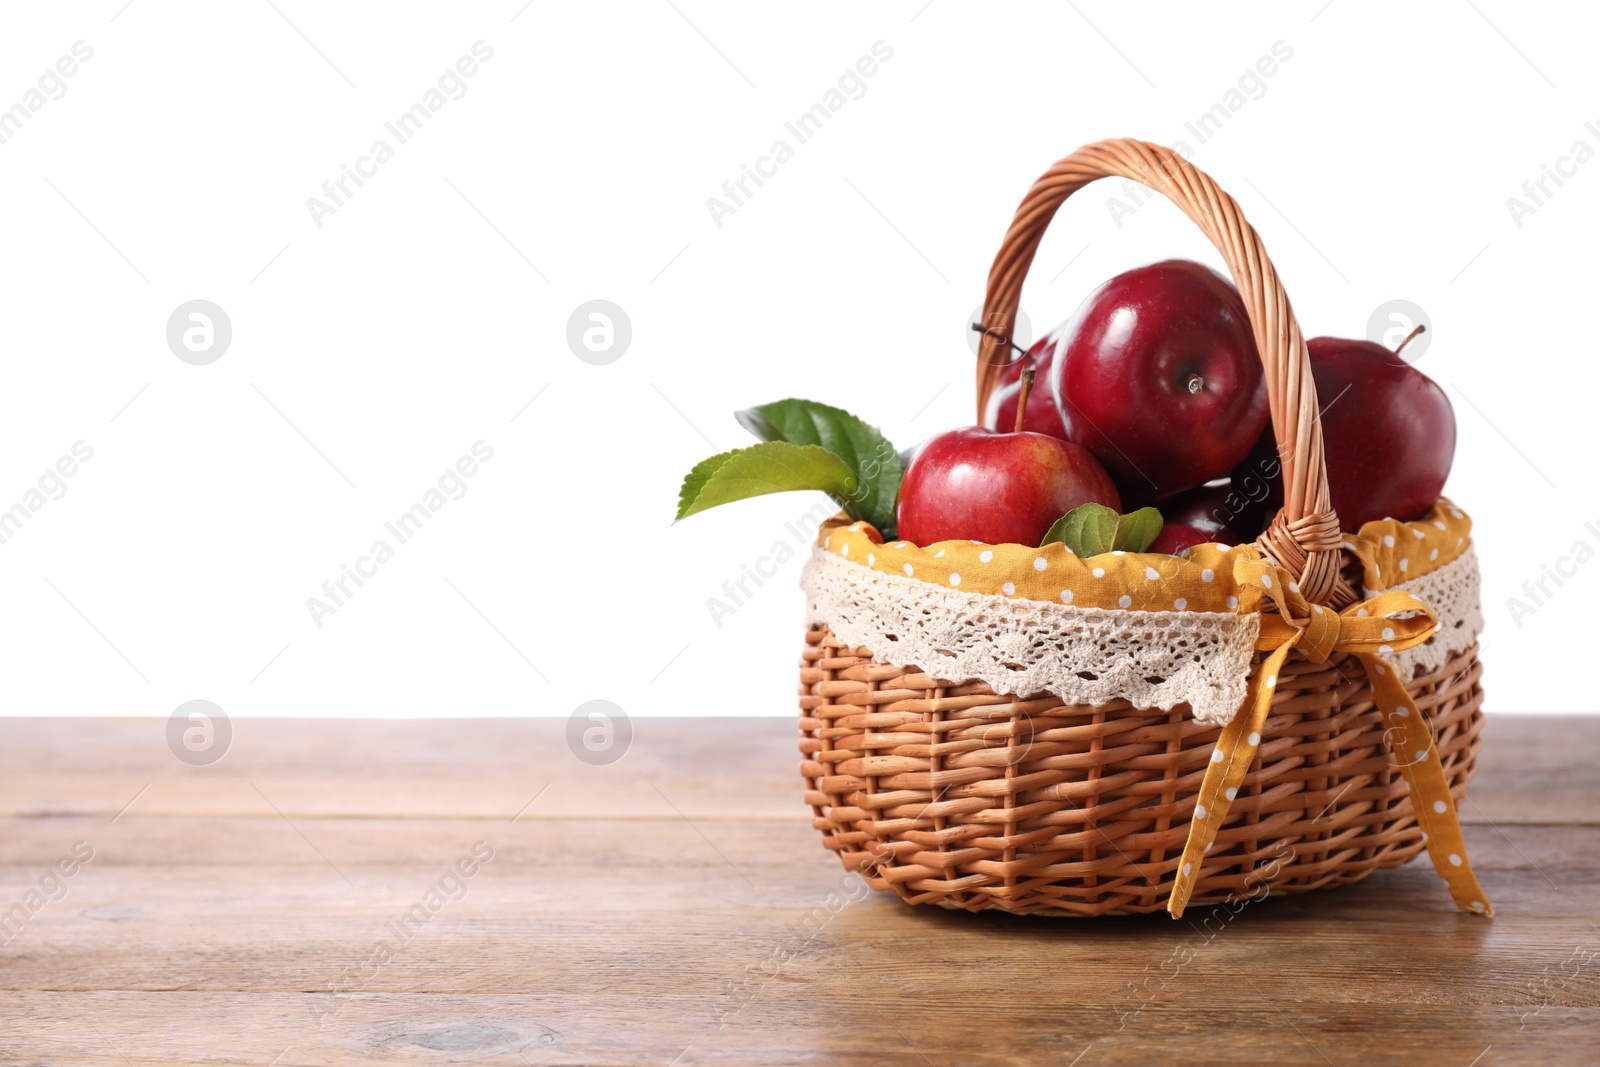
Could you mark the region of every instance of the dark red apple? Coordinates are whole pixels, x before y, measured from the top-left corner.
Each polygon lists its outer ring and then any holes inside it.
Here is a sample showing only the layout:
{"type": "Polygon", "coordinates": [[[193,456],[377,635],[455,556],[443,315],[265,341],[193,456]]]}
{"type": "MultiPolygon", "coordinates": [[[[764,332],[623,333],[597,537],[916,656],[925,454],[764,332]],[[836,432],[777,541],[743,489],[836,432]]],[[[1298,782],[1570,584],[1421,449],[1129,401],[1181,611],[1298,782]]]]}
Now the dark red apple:
{"type": "Polygon", "coordinates": [[[1053,346],[1057,336],[1053,334],[1038,340],[1028,352],[1028,359],[1019,358],[1004,368],[987,404],[983,425],[991,429],[1010,430],[1015,428],[1018,397],[1022,387],[1020,379],[1023,369],[1031,359],[1038,381],[1028,394],[1023,429],[1065,439],[1067,435],[1057,407],[1046,384],[1049,380],[1053,346]]]}
{"type": "Polygon", "coordinates": [[[1159,508],[1166,523],[1193,527],[1205,533],[1210,541],[1230,545],[1251,541],[1261,532],[1270,517],[1267,513],[1268,484],[1264,478],[1251,482],[1240,482],[1233,479],[1222,479],[1181,493],[1161,502],[1159,508]]]}
{"type": "Polygon", "coordinates": [[[1192,261],[1168,260],[1125,272],[1105,283],[1085,301],[1054,347],[1049,383],[1068,440],[1089,449],[1111,471],[1129,507],[1156,500],[1227,474],[1247,456],[1269,418],[1265,381],[1243,301],[1230,282],[1206,266],[1192,261]]]}
{"type": "Polygon", "coordinates": [[[1189,525],[1169,522],[1164,525],[1156,537],[1148,547],[1146,552],[1179,555],[1195,545],[1210,543],[1235,543],[1233,542],[1221,542],[1201,528],[1189,525]]]}
{"type": "MultiPolygon", "coordinates": [[[[1442,387],[1384,346],[1369,341],[1320,337],[1307,342],[1321,415],[1331,501],[1344,532],[1357,532],[1364,523],[1387,517],[1409,522],[1422,516],[1438,499],[1452,466],[1456,432],[1453,408],[1442,387]]],[[[1276,446],[1269,426],[1241,471],[1270,474],[1273,511],[1282,504],[1281,474],[1276,446]]]]}
{"type": "Polygon", "coordinates": [[[922,446],[904,473],[897,508],[898,538],[923,546],[946,540],[968,539],[986,543],[1038,545],[1056,519],[1083,503],[1097,502],[1120,510],[1120,500],[1110,476],[1089,451],[1057,438],[1033,432],[1000,432],[980,426],[947,431],[930,439],[922,446]]]}

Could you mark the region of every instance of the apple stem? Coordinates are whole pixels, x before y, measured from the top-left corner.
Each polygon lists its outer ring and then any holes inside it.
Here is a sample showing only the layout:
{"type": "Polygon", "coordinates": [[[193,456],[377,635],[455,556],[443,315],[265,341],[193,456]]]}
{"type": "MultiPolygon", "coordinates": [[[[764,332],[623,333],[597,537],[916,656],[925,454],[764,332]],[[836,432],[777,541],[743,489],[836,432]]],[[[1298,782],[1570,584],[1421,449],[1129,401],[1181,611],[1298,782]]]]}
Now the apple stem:
{"type": "Polygon", "coordinates": [[[1418,324],[1400,343],[1394,351],[1394,353],[1397,357],[1401,352],[1413,339],[1426,330],[1426,324],[1418,324]]]}
{"type": "Polygon", "coordinates": [[[1028,351],[1013,341],[998,329],[983,326],[979,323],[971,323],[970,327],[973,332],[992,337],[1000,343],[1013,349],[1023,357],[1028,355],[1028,351]]]}
{"type": "Polygon", "coordinates": [[[1024,356],[1027,364],[1022,371],[1017,398],[1017,411],[1014,426],[1014,432],[1023,432],[1026,414],[1026,407],[1036,376],[1036,371],[1031,358],[1024,356]]]}

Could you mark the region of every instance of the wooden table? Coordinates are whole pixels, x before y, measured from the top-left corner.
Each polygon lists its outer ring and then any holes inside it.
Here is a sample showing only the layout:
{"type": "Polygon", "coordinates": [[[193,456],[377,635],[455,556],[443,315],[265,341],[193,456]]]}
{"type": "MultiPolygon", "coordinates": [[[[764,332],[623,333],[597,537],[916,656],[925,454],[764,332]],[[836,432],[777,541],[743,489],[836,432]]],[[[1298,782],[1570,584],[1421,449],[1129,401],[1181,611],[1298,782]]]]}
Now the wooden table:
{"type": "Polygon", "coordinates": [[[188,766],[168,751],[165,720],[4,720],[0,754],[0,909],[22,908],[0,932],[0,1062],[7,1064],[338,1064],[919,1065],[1245,1063],[1494,1065],[1600,1062],[1600,718],[1491,718],[1481,770],[1463,812],[1472,859],[1500,914],[1492,922],[1456,913],[1426,862],[1380,874],[1355,887],[1254,903],[1217,929],[1161,916],[1075,921],[955,914],[858,893],[817,839],[801,801],[791,720],[636,720],[631,750],[616,764],[590,767],[568,751],[565,720],[371,721],[236,720],[228,754],[212,766],[188,766]]]}

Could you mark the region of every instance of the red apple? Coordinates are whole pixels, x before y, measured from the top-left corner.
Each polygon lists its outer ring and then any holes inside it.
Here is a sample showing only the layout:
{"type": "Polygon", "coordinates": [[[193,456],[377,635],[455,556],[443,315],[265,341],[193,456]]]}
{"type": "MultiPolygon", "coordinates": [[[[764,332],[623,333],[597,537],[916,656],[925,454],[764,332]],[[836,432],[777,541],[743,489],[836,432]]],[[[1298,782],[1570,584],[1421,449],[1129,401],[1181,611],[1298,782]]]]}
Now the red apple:
{"type": "MultiPolygon", "coordinates": [[[[1364,523],[1388,517],[1408,521],[1421,517],[1438,500],[1452,465],[1456,433],[1453,408],[1442,387],[1385,347],[1369,341],[1322,337],[1307,342],[1319,403],[1331,501],[1345,532],[1357,532],[1364,523]]],[[[1272,478],[1274,508],[1281,503],[1281,474],[1275,440],[1269,427],[1251,454],[1247,470],[1272,478]]]]}
{"type": "Polygon", "coordinates": [[[1265,381],[1243,301],[1228,279],[1193,261],[1168,260],[1125,272],[1105,283],[1086,300],[1055,346],[1049,382],[1068,439],[1090,450],[1110,470],[1130,508],[1226,475],[1248,455],[1269,418],[1265,381]]]}
{"type": "Polygon", "coordinates": [[[897,508],[898,538],[923,546],[946,540],[968,539],[986,543],[1038,545],[1056,519],[1083,503],[1097,502],[1120,510],[1120,500],[1110,476],[1089,452],[1064,440],[1030,431],[1000,432],[980,426],[947,431],[930,439],[922,446],[904,473],[897,508]]]}
{"type": "Polygon", "coordinates": [[[1270,489],[1265,479],[1243,482],[1233,479],[1222,479],[1181,493],[1161,502],[1159,508],[1166,523],[1197,528],[1208,536],[1208,540],[1227,545],[1233,545],[1252,540],[1261,532],[1269,518],[1266,501],[1270,489]]]}
{"type": "Polygon", "coordinates": [[[1023,429],[1065,439],[1067,435],[1057,407],[1045,383],[1049,381],[1053,346],[1057,336],[1051,335],[1038,340],[1027,353],[1028,359],[1019,358],[1004,368],[987,405],[983,424],[990,429],[1011,430],[1015,428],[1018,397],[1022,386],[1020,377],[1030,359],[1036,371],[1037,384],[1028,394],[1023,429]]]}
{"type": "Polygon", "coordinates": [[[1179,555],[1195,545],[1209,543],[1233,543],[1221,541],[1204,530],[1194,526],[1169,522],[1164,525],[1156,537],[1148,547],[1146,552],[1179,555]]]}

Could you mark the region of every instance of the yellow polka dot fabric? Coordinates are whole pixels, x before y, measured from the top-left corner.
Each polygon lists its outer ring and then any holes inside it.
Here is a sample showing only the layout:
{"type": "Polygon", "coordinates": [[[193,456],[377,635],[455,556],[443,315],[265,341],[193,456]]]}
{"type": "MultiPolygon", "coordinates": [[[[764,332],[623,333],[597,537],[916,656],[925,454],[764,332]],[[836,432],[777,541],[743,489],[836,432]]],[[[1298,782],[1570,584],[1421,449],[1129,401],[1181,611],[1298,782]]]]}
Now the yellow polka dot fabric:
{"type": "Polygon", "coordinates": [[[1345,535],[1344,542],[1362,561],[1364,568],[1364,585],[1371,591],[1383,590],[1422,576],[1457,559],[1471,543],[1472,522],[1466,513],[1449,500],[1441,498],[1428,514],[1413,522],[1384,519],[1364,524],[1357,535],[1345,535]]]}
{"type": "Polygon", "coordinates": [[[1457,815],[1430,729],[1386,657],[1426,640],[1439,621],[1420,599],[1392,588],[1456,560],[1470,544],[1471,520],[1449,500],[1441,498],[1428,514],[1415,521],[1379,520],[1344,538],[1346,546],[1360,559],[1369,600],[1338,612],[1308,602],[1290,573],[1267,562],[1253,546],[1198,545],[1183,555],[1113,552],[1082,559],[1060,543],[1042,547],[951,540],[921,547],[902,540],[885,544],[874,527],[841,516],[824,524],[816,542],[822,550],[876,570],[963,592],[1071,605],[1078,608],[1168,612],[1263,613],[1257,649],[1271,653],[1252,674],[1244,704],[1224,730],[1204,776],[1169,904],[1170,913],[1180,917],[1210,846],[1257,751],[1281,667],[1295,647],[1316,663],[1338,650],[1355,656],[1366,670],[1398,768],[1408,787],[1430,857],[1460,909],[1487,916],[1494,911],[1468,864],[1457,815]]]}
{"type": "Polygon", "coordinates": [[[1063,603],[1078,607],[1150,611],[1242,612],[1259,610],[1265,586],[1279,572],[1250,547],[1209,544],[1192,547],[1187,557],[1148,553],[1113,552],[1081,559],[1060,543],[1038,548],[1012,544],[992,545],[969,541],[946,541],[921,548],[906,541],[883,544],[876,530],[868,524],[835,520],[825,525],[818,543],[825,550],[869,568],[971,593],[1063,603]]]}
{"type": "MultiPolygon", "coordinates": [[[[1070,604],[1079,607],[1150,611],[1255,612],[1276,585],[1296,611],[1306,612],[1293,575],[1267,562],[1253,546],[1198,545],[1181,557],[1162,554],[1113,552],[1081,559],[1060,543],[1041,548],[961,540],[919,546],[903,541],[884,543],[875,527],[840,516],[824,524],[816,542],[823,549],[870,568],[966,592],[1070,604]]],[[[1448,500],[1441,500],[1423,519],[1404,523],[1388,519],[1366,524],[1359,533],[1345,538],[1364,564],[1366,588],[1378,591],[1425,574],[1456,559],[1470,542],[1471,520],[1448,500]]]]}

